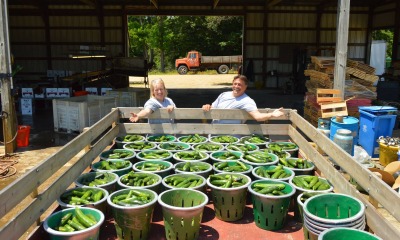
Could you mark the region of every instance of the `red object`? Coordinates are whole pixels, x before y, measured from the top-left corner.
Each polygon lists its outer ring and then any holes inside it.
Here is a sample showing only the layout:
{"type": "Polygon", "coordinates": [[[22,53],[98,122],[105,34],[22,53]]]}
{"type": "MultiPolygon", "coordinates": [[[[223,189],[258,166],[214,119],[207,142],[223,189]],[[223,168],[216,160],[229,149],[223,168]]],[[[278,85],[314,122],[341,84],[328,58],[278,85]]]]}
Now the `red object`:
{"type": "Polygon", "coordinates": [[[18,127],[16,140],[17,142],[17,147],[27,147],[29,144],[29,139],[30,131],[31,127],[26,125],[19,125],[18,127]]]}
{"type": "Polygon", "coordinates": [[[74,96],[81,96],[88,95],[89,92],[87,91],[75,91],[74,94],[74,96]]]}

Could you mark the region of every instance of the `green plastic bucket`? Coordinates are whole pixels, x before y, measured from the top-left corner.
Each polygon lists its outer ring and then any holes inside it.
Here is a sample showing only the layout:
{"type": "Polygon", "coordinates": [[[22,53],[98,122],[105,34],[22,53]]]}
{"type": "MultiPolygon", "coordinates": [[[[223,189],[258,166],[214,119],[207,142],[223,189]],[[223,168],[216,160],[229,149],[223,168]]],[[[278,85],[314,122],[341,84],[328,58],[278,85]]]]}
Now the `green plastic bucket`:
{"type": "Polygon", "coordinates": [[[379,237],[368,232],[362,230],[351,228],[334,228],[323,231],[318,237],[318,240],[331,240],[346,239],[367,240],[381,240],[383,239],[379,237]]]}
{"type": "Polygon", "coordinates": [[[111,172],[116,174],[119,176],[126,174],[132,170],[132,164],[130,161],[126,160],[101,160],[101,161],[93,163],[91,166],[91,168],[93,171],[105,173],[106,172],[111,172]],[[101,166],[101,165],[103,161],[105,161],[110,163],[127,162],[126,167],[125,167],[118,169],[107,170],[98,168],[101,166]]]}
{"type": "Polygon", "coordinates": [[[291,199],[295,192],[295,189],[289,184],[287,182],[275,180],[257,180],[252,182],[248,187],[248,189],[252,196],[253,208],[254,220],[257,227],[267,230],[278,230],[283,228],[286,220],[291,199]],[[285,187],[282,191],[285,195],[271,195],[261,194],[252,189],[255,183],[267,183],[275,184],[279,183],[285,185],[285,187]]]}
{"type": "Polygon", "coordinates": [[[79,187],[68,189],[57,198],[58,203],[62,209],[71,208],[75,208],[76,206],[93,208],[97,209],[101,211],[106,215],[107,215],[107,199],[109,195],[108,191],[102,188],[98,187],[89,187],[85,186],[83,187],[79,187]],[[95,194],[99,192],[103,192],[103,196],[99,201],[86,204],[75,205],[68,203],[70,202],[66,202],[68,198],[69,199],[68,195],[70,195],[73,191],[77,191],[86,190],[84,189],[92,191],[94,195],[95,194]]]}
{"type": "MultiPolygon", "coordinates": [[[[315,193],[328,193],[333,191],[333,187],[329,182],[329,181],[324,178],[320,178],[320,177],[318,178],[323,180],[331,186],[329,189],[325,190],[314,190],[306,189],[296,186],[293,182],[293,178],[289,179],[289,182],[296,190],[293,203],[294,216],[298,221],[302,221],[303,216],[300,214],[299,209],[298,203],[296,200],[298,196],[302,193],[306,192],[315,193]]],[[[301,176],[303,175],[299,175],[297,176],[301,176]]],[[[310,175],[306,175],[304,176],[308,176],[310,175]]]]}
{"type": "Polygon", "coordinates": [[[205,193],[206,191],[206,179],[202,176],[194,174],[188,173],[179,173],[175,174],[172,174],[162,179],[162,184],[164,187],[164,189],[170,189],[183,188],[187,188],[200,191],[205,193]],[[188,179],[192,179],[195,181],[200,182],[199,185],[191,187],[177,187],[179,186],[178,182],[176,185],[170,184],[167,183],[170,181],[167,181],[174,178],[178,177],[176,178],[188,179]]]}
{"type": "Polygon", "coordinates": [[[172,159],[173,154],[171,151],[156,149],[152,149],[154,150],[144,150],[136,154],[136,158],[141,161],[157,160],[160,161],[168,161],[172,159]],[[156,154],[157,158],[144,158],[145,154],[152,154],[152,153],[156,154]],[[164,154],[167,156],[163,156],[159,154],[164,154]]]}
{"type": "Polygon", "coordinates": [[[109,194],[116,190],[117,180],[118,182],[119,177],[117,174],[110,172],[87,172],[89,173],[84,173],[77,178],[74,182],[77,187],[90,186],[96,187],[100,187],[108,191],[109,194]],[[105,183],[101,182],[100,184],[94,182],[95,180],[96,179],[100,179],[105,181],[105,183]]]}
{"type": "Polygon", "coordinates": [[[100,157],[101,160],[117,160],[115,159],[122,160],[126,160],[132,162],[135,158],[136,153],[132,150],[124,149],[111,149],[101,153],[99,157],[100,157]],[[119,158],[112,158],[112,154],[128,154],[128,156],[119,158]]]}
{"type": "MultiPolygon", "coordinates": [[[[286,167],[290,169],[295,173],[296,177],[298,175],[314,175],[315,164],[309,160],[305,159],[303,160],[307,162],[307,163],[311,165],[310,167],[301,169],[300,168],[288,167],[286,167]]],[[[300,159],[296,157],[294,157],[296,158],[291,157],[286,159],[300,159]]]]}
{"type": "Polygon", "coordinates": [[[214,173],[218,174],[219,173],[232,173],[230,172],[237,173],[241,173],[250,176],[253,169],[253,166],[245,163],[242,164],[248,168],[246,169],[242,169],[239,171],[233,171],[229,170],[229,167],[236,166],[238,166],[237,162],[241,161],[239,160],[234,161],[228,160],[230,161],[225,161],[227,165],[226,168],[218,169],[216,166],[222,162],[216,162],[212,165],[213,167],[214,173]]]}
{"type": "Polygon", "coordinates": [[[260,169],[268,170],[272,170],[278,166],[274,165],[268,165],[266,166],[259,166],[253,169],[252,172],[252,176],[257,180],[276,180],[288,182],[289,180],[289,179],[293,178],[295,174],[294,171],[289,168],[285,167],[283,167],[283,169],[287,175],[287,176],[282,178],[274,179],[270,177],[265,176],[261,176],[257,174],[257,170],[260,169]]]}
{"type": "Polygon", "coordinates": [[[172,171],[174,165],[171,162],[167,161],[152,160],[148,160],[146,161],[141,161],[134,164],[133,167],[132,167],[135,172],[151,172],[160,175],[162,178],[168,176],[172,171]],[[151,171],[147,171],[143,169],[141,169],[141,166],[146,163],[150,163],[161,164],[165,166],[166,168],[164,169],[151,171]]]}
{"type": "Polygon", "coordinates": [[[134,189],[144,193],[150,194],[151,198],[150,202],[143,205],[125,206],[118,205],[113,203],[113,199],[118,196],[123,194],[127,194],[132,189],[123,189],[115,192],[110,195],[107,200],[108,204],[111,208],[115,223],[116,232],[119,239],[147,239],[150,231],[153,212],[155,204],[157,201],[158,197],[157,193],[151,190],[147,189],[134,189]]]}
{"type": "Polygon", "coordinates": [[[191,150],[191,145],[187,143],[179,142],[167,142],[163,143],[159,143],[158,147],[157,148],[161,150],[165,150],[170,151],[173,153],[180,151],[184,151],[191,150]]]}
{"type": "Polygon", "coordinates": [[[145,140],[145,136],[135,134],[131,134],[129,135],[133,135],[138,139],[134,141],[124,141],[124,139],[126,135],[122,136],[117,136],[115,139],[116,146],[118,149],[122,149],[123,147],[123,145],[134,142],[143,141],[145,140]]]}
{"type": "Polygon", "coordinates": [[[351,196],[337,193],[326,193],[311,197],[305,201],[303,209],[304,211],[304,233],[305,239],[315,239],[325,230],[340,227],[348,227],[363,230],[365,227],[365,207],[361,201],[351,196]]]}
{"type": "Polygon", "coordinates": [[[175,173],[189,173],[196,174],[202,176],[207,179],[210,174],[211,174],[213,169],[211,164],[210,164],[206,162],[192,162],[190,163],[191,169],[188,170],[190,171],[185,171],[184,172],[183,167],[186,163],[187,162],[179,162],[174,165],[174,169],[175,173]],[[204,169],[205,170],[197,171],[198,168],[196,167],[203,167],[204,169]]]}
{"type": "Polygon", "coordinates": [[[151,181],[152,179],[152,183],[148,185],[148,184],[143,185],[139,186],[135,186],[129,183],[129,178],[130,174],[140,174],[140,172],[133,172],[123,175],[119,178],[117,182],[119,189],[149,189],[155,191],[158,195],[162,190],[161,185],[162,177],[159,175],[154,173],[148,172],[144,173],[146,174],[146,178],[150,178],[151,181]]]}
{"type": "Polygon", "coordinates": [[[246,175],[239,173],[220,173],[214,175],[221,175],[223,176],[228,175],[232,175],[241,177],[245,179],[246,184],[238,187],[228,188],[217,187],[211,183],[210,178],[207,179],[207,185],[211,188],[211,192],[215,213],[217,218],[223,221],[229,221],[227,222],[236,221],[242,219],[244,214],[244,210],[246,206],[247,189],[251,182],[251,178],[246,175]]]}
{"type": "Polygon", "coordinates": [[[213,164],[218,162],[222,162],[232,160],[240,160],[243,155],[243,153],[238,151],[233,151],[223,150],[221,151],[217,151],[210,154],[210,159],[211,159],[213,164]],[[233,155],[232,158],[233,159],[222,159],[221,157],[225,155],[228,154],[233,155]],[[233,157],[234,156],[236,157],[233,157]]]}
{"type": "Polygon", "coordinates": [[[80,207],[81,211],[85,214],[90,214],[96,219],[97,223],[91,227],[83,230],[71,232],[61,232],[54,229],[60,224],[62,217],[69,213],[74,212],[76,208],[68,208],[54,213],[46,218],[43,225],[44,229],[49,235],[51,240],[61,240],[84,239],[92,239],[94,240],[99,239],[100,228],[104,221],[105,217],[101,211],[97,209],[85,207],[80,207]]]}
{"type": "Polygon", "coordinates": [[[169,142],[175,142],[177,138],[175,136],[167,134],[156,134],[154,135],[148,135],[146,139],[147,141],[152,142],[158,143],[169,142]]]}
{"type": "Polygon", "coordinates": [[[200,225],[202,218],[204,207],[208,202],[208,198],[207,195],[199,191],[190,189],[170,189],[160,194],[158,198],[158,203],[162,206],[162,210],[164,222],[166,239],[184,239],[188,240],[197,239],[199,236],[200,225]]]}
{"type": "MultiPolygon", "coordinates": [[[[297,211],[299,219],[297,220],[301,220],[299,221],[303,222],[303,215],[304,209],[303,211],[304,205],[304,203],[306,200],[307,199],[303,200],[303,197],[305,193],[304,192],[300,194],[296,197],[296,199],[298,207],[297,211]]],[[[312,193],[310,194],[316,195],[321,194],[325,194],[323,193],[312,193]]]]}
{"type": "Polygon", "coordinates": [[[207,162],[210,157],[208,153],[199,151],[191,150],[187,150],[189,151],[185,151],[175,152],[172,157],[175,163],[183,162],[187,163],[185,162],[207,162]],[[189,157],[185,157],[188,159],[185,159],[181,156],[185,156],[187,154],[190,156],[192,154],[196,154],[191,156],[198,156],[198,158],[196,159],[189,159],[193,157],[189,157]]]}

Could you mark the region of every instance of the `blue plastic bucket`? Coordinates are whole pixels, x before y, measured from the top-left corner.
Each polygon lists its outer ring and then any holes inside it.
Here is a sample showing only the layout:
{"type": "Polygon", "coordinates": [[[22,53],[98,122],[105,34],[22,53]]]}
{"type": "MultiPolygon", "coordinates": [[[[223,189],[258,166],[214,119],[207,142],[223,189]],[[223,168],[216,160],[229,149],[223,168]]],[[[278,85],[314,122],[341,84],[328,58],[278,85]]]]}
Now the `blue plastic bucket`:
{"type": "Polygon", "coordinates": [[[334,136],[335,134],[338,129],[346,129],[351,131],[353,136],[353,143],[352,148],[353,150],[351,155],[353,155],[354,151],[354,146],[358,144],[358,140],[359,120],[357,118],[353,117],[345,116],[342,123],[336,121],[336,117],[332,117],[331,119],[330,132],[330,138],[333,142],[334,136]]]}
{"type": "Polygon", "coordinates": [[[359,143],[367,152],[370,156],[374,158],[379,157],[379,145],[377,139],[381,136],[392,136],[394,125],[395,125],[397,108],[393,107],[383,106],[372,106],[370,107],[359,107],[360,117],[359,143]]]}

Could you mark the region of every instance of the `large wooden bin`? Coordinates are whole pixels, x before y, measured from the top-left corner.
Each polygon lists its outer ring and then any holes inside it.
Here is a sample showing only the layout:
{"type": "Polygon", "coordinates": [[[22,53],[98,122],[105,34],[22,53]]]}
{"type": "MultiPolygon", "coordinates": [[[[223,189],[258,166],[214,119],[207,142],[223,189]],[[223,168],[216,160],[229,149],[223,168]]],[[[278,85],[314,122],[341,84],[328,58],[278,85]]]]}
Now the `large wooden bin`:
{"type": "MultiPolygon", "coordinates": [[[[170,113],[165,110],[160,110],[153,113],[151,118],[172,118],[179,119],[173,124],[122,123],[120,116],[129,116],[131,112],[138,112],[140,108],[116,108],[95,124],[79,135],[53,155],[37,166],[33,166],[26,174],[0,192],[0,217],[7,215],[8,221],[1,225],[0,234],[0,239],[19,239],[26,231],[37,232],[44,218],[50,214],[55,209],[53,205],[59,195],[72,184],[75,179],[107,148],[116,136],[128,133],[147,134],[165,133],[170,134],[235,134],[242,135],[257,134],[268,135],[274,140],[289,139],[295,142],[303,153],[314,162],[319,172],[332,183],[336,192],[347,194],[357,198],[366,206],[367,227],[383,239],[400,239],[399,223],[400,217],[400,195],[393,190],[375,175],[363,167],[337,145],[300,116],[295,110],[285,109],[285,115],[279,119],[263,123],[235,124],[212,124],[208,123],[210,119],[234,119],[251,120],[250,114],[241,110],[213,110],[205,113],[202,109],[176,109],[170,113]],[[313,145],[315,144],[330,157],[363,188],[368,190],[369,196],[360,193],[341,172],[337,171],[327,159],[313,145]],[[369,198],[374,200],[377,204],[371,204],[369,198]],[[27,197],[31,201],[22,201],[27,197]],[[47,181],[51,178],[57,180],[47,181]]],[[[269,112],[273,109],[267,109],[263,112],[269,112]]]]}

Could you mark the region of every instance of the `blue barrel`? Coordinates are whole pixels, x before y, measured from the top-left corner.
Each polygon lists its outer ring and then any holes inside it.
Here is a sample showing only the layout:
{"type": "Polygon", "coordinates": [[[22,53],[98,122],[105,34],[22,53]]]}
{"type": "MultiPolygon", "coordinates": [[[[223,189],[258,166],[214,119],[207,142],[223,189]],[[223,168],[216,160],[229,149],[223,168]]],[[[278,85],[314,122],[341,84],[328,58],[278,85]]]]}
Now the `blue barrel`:
{"type": "Polygon", "coordinates": [[[359,125],[359,121],[357,118],[353,117],[352,117],[347,116],[343,117],[343,122],[338,122],[336,121],[336,117],[332,117],[331,119],[330,132],[330,139],[333,140],[334,140],[334,136],[337,130],[340,129],[346,129],[351,131],[353,136],[353,149],[356,144],[358,144],[358,135],[359,125]]]}

